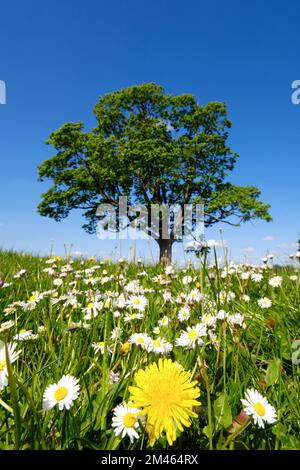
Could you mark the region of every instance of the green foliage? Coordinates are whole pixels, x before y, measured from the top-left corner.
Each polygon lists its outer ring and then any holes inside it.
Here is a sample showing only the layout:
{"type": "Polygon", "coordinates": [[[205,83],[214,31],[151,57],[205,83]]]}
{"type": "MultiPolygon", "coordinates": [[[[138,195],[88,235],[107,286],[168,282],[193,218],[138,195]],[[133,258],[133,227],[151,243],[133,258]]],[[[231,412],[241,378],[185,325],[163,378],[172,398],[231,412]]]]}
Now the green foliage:
{"type": "MultiPolygon", "coordinates": [[[[152,82],[109,93],[100,98],[94,109],[96,124],[94,129],[85,132],[83,123],[67,123],[51,134],[47,143],[54,147],[55,155],[39,165],[39,176],[41,180],[49,179],[53,184],[42,196],[38,209],[39,213],[59,221],[64,218],[74,209],[81,209],[86,220],[83,228],[93,234],[97,221],[96,208],[101,203],[108,203],[117,206],[119,196],[128,196],[129,204],[143,204],[149,209],[151,204],[183,205],[189,203],[205,203],[205,223],[207,227],[221,221],[236,224],[255,218],[261,218],[267,221],[271,220],[268,210],[269,206],[259,200],[260,190],[254,187],[235,186],[227,181],[227,177],[233,169],[238,155],[232,152],[227,142],[230,126],[225,103],[211,102],[206,105],[198,104],[194,96],[185,94],[175,96],[166,94],[163,88],[152,82]]],[[[171,230],[171,242],[174,235],[171,230]]]]}
{"type": "Polygon", "coordinates": [[[274,358],[269,364],[267,369],[266,376],[266,385],[268,386],[276,384],[279,380],[281,372],[281,360],[278,358],[274,358]]]}
{"type": "Polygon", "coordinates": [[[218,430],[223,427],[224,429],[228,429],[232,422],[232,416],[230,404],[229,399],[225,391],[223,391],[215,401],[214,404],[214,408],[215,424],[216,430],[218,430]]]}

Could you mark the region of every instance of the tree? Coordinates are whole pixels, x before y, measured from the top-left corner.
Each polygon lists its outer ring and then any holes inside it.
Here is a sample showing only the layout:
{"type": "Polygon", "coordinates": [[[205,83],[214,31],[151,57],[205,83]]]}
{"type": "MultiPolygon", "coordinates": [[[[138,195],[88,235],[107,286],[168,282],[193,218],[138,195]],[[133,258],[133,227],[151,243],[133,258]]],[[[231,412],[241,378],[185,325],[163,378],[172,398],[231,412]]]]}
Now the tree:
{"type": "MultiPolygon", "coordinates": [[[[254,218],[261,218],[270,222],[269,206],[259,200],[260,190],[252,186],[243,187],[234,185],[227,181],[227,176],[233,169],[238,155],[232,152],[227,144],[228,132],[231,126],[224,103],[211,102],[206,105],[199,105],[193,95],[185,94],[176,96],[165,93],[164,89],[153,82],[109,93],[100,98],[94,109],[96,128],[85,132],[83,123],[66,123],[59,129],[51,133],[47,143],[53,145],[56,154],[38,166],[40,180],[50,179],[54,185],[43,194],[38,209],[39,213],[59,221],[66,217],[74,209],[81,209],[86,220],[83,228],[90,233],[94,233],[98,222],[97,208],[100,203],[111,204],[117,208],[119,197],[127,195],[129,204],[142,204],[150,210],[151,204],[179,205],[205,203],[205,226],[208,227],[218,222],[224,222],[236,225],[254,218]]],[[[146,223],[148,236],[156,237],[160,251],[160,260],[171,260],[172,246],[175,240],[174,217],[171,221],[169,239],[163,239],[161,225],[152,233],[150,220],[146,223]]]]}

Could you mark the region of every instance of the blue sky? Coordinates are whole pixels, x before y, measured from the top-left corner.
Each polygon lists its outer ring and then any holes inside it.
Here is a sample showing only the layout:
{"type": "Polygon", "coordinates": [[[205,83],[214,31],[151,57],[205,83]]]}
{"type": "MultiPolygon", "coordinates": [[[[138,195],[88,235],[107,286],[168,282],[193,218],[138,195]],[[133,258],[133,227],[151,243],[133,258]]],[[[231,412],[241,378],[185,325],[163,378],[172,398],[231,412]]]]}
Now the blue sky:
{"type": "MultiPolygon", "coordinates": [[[[299,231],[299,201],[300,107],[291,103],[291,82],[300,78],[299,61],[299,24],[300,4],[296,0],[288,2],[280,1],[265,2],[254,0],[248,3],[239,1],[154,0],[147,2],[134,0],[34,1],[2,2],[0,37],[0,80],[5,81],[7,89],[7,105],[0,105],[0,184],[1,200],[0,223],[0,247],[22,249],[37,253],[48,253],[52,245],[57,253],[63,253],[65,243],[74,250],[92,254],[110,254],[118,242],[106,243],[82,232],[80,214],[75,214],[60,223],[39,216],[35,209],[45,186],[37,181],[37,165],[51,155],[51,148],[43,144],[49,133],[67,121],[84,121],[89,129],[94,123],[92,109],[99,96],[104,93],[135,84],[153,81],[163,85],[169,93],[193,93],[199,102],[226,101],[233,126],[230,135],[230,145],[241,155],[231,180],[238,184],[256,185],[262,189],[262,199],[272,205],[273,223],[255,221],[240,228],[223,227],[223,234],[235,259],[258,260],[267,250],[277,252],[280,259],[294,250],[299,231]]],[[[157,252],[156,245],[137,243],[137,252],[147,257],[157,252]]],[[[219,235],[217,228],[206,231],[207,239],[217,239],[219,235]]],[[[175,257],[182,257],[182,248],[179,243],[175,248],[175,257]]],[[[122,242],[122,255],[127,255],[130,244],[122,242]]]]}

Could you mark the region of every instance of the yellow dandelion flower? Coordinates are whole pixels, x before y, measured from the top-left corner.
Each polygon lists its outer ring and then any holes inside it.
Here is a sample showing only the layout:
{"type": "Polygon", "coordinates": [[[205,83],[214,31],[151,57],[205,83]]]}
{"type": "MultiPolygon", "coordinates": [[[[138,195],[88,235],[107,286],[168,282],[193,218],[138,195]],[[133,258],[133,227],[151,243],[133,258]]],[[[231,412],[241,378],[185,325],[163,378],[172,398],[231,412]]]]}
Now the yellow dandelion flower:
{"type": "Polygon", "coordinates": [[[131,394],[130,399],[131,406],[139,408],[142,415],[146,416],[146,427],[150,440],[152,446],[164,431],[170,446],[176,439],[176,433],[177,429],[182,432],[184,426],[188,427],[191,423],[190,417],[197,417],[197,415],[193,410],[194,406],[200,405],[200,402],[196,400],[200,394],[196,381],[191,381],[191,372],[183,370],[181,366],[169,359],[159,359],[158,363],[153,363],[147,366],[145,370],[140,370],[136,373],[134,378],[136,385],[128,388],[131,394]]]}

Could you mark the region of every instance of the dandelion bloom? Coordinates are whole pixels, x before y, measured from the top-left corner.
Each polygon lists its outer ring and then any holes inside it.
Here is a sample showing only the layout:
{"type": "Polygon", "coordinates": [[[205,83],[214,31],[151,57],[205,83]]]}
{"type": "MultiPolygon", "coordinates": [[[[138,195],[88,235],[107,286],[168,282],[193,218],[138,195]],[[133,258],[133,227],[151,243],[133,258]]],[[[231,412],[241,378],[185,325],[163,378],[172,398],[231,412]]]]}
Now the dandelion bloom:
{"type": "Polygon", "coordinates": [[[176,433],[177,429],[182,432],[184,427],[190,426],[191,422],[190,418],[198,416],[193,410],[194,406],[200,405],[200,402],[196,400],[200,394],[196,381],[191,381],[191,373],[186,371],[178,364],[168,359],[159,359],[158,363],[153,363],[147,366],[145,370],[140,370],[136,373],[134,378],[136,385],[129,388],[131,394],[130,399],[132,406],[136,407],[141,410],[141,414],[146,416],[146,427],[150,440],[152,446],[160,436],[162,432],[166,433],[167,440],[170,445],[176,440],[176,433]]]}

